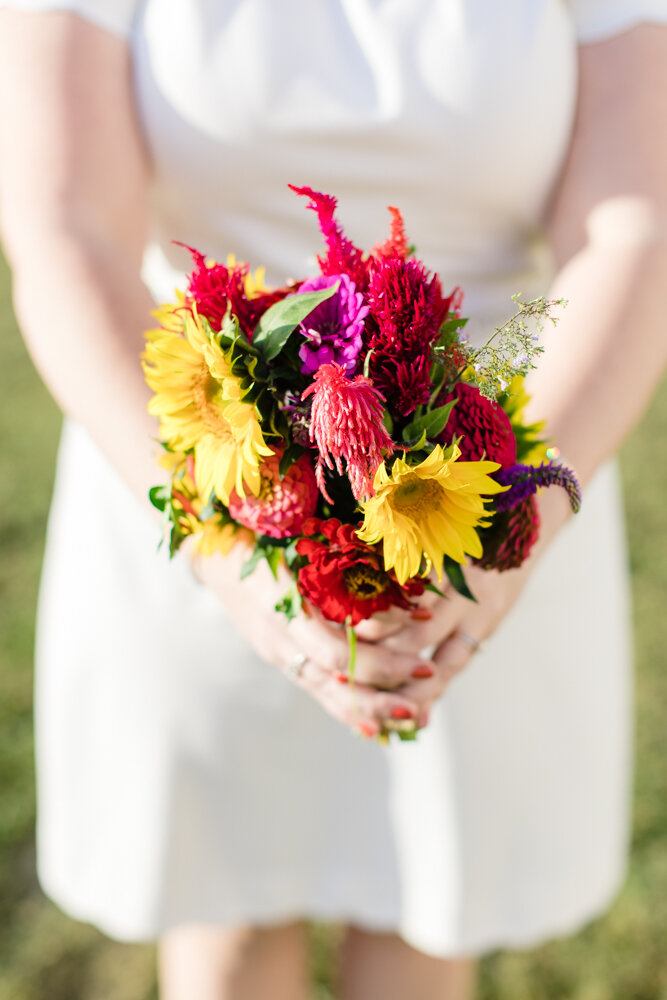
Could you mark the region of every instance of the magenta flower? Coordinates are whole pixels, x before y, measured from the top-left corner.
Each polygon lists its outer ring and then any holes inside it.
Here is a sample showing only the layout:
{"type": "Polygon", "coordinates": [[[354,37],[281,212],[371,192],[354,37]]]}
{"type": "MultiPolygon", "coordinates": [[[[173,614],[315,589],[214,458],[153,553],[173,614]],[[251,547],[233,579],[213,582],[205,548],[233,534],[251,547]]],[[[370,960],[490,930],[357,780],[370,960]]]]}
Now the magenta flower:
{"type": "Polygon", "coordinates": [[[303,363],[300,371],[312,376],[322,364],[334,362],[344,368],[348,375],[353,375],[358,355],[361,349],[364,320],[369,311],[355,285],[345,274],[326,276],[319,276],[304,282],[298,292],[316,291],[339,284],[337,292],[314,309],[299,327],[305,341],[298,352],[303,363]]]}

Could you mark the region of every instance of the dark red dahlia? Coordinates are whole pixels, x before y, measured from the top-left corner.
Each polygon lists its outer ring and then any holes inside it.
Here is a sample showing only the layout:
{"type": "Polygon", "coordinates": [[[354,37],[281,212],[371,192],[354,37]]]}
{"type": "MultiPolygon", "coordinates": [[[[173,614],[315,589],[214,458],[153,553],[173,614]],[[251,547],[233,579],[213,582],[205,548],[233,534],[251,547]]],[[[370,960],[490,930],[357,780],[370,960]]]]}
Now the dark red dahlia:
{"type": "Polygon", "coordinates": [[[205,256],[198,251],[181,243],[191,254],[195,265],[189,279],[188,293],[196,304],[199,313],[207,319],[214,331],[220,330],[225,315],[229,306],[238,319],[241,329],[250,339],[261,315],[273,304],[282,299],[294,289],[284,288],[260,294],[252,298],[248,297],[245,288],[245,279],[249,269],[247,264],[241,264],[230,267],[219,263],[207,264],[205,256]]]}
{"type": "Polygon", "coordinates": [[[366,325],[366,346],[371,352],[369,373],[373,381],[386,397],[391,412],[398,417],[408,416],[419,404],[427,403],[432,389],[430,378],[432,347],[438,337],[440,327],[447,314],[451,298],[443,298],[438,275],[430,275],[421,262],[394,255],[373,258],[367,297],[370,313],[366,325]]]}
{"type": "Polygon", "coordinates": [[[497,462],[504,468],[513,465],[516,461],[516,441],[510,420],[500,406],[482,395],[477,387],[464,382],[458,382],[451,393],[444,397],[443,403],[456,399],[456,404],[452,411],[446,426],[439,438],[439,443],[447,444],[456,436],[460,437],[459,445],[462,461],[476,461],[485,460],[497,462]]]}
{"type": "Polygon", "coordinates": [[[491,526],[479,532],[484,554],[477,564],[485,569],[495,569],[501,571],[517,568],[525,561],[538,537],[540,522],[539,514],[535,497],[531,494],[510,510],[494,514],[491,526]]]}
{"type": "Polygon", "coordinates": [[[425,589],[420,579],[409,580],[401,586],[393,574],[385,571],[381,551],[361,542],[352,526],[333,518],[325,520],[313,518],[305,523],[303,530],[304,537],[296,544],[297,552],[309,560],[309,564],[298,572],[298,586],[302,595],[318,608],[326,619],[343,624],[348,621],[353,625],[393,606],[409,609],[414,606],[412,598],[420,596],[425,589]]]}

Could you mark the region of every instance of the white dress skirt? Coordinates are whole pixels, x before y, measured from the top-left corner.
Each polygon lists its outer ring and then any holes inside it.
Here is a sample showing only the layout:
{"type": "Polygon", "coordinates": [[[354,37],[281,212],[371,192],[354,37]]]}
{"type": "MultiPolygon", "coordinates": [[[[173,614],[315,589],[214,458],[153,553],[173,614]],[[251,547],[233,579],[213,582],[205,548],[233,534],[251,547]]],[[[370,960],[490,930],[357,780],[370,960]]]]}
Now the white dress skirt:
{"type": "MultiPolygon", "coordinates": [[[[417,743],[383,747],[359,740],[251,651],[212,595],[194,581],[183,563],[158,553],[156,527],[80,427],[66,425],[60,454],[40,603],[37,664],[38,852],[42,886],[64,909],[121,939],[148,939],[181,922],[269,924],[298,917],[340,921],[399,934],[422,951],[438,956],[476,954],[495,947],[526,946],[574,929],[607,906],[623,876],[628,834],[630,707],[627,572],[615,471],[604,467],[586,493],[584,507],[543,559],[529,588],[498,632],[442,699],[417,743]]],[[[510,314],[512,293],[547,292],[550,272],[540,235],[541,219],[567,146],[576,96],[576,38],[591,42],[645,19],[667,21],[663,0],[517,0],[499,5],[491,0],[124,0],[13,0],[24,9],[66,8],[127,39],[132,48],[138,107],[154,162],[153,239],[146,253],[145,278],[157,298],[170,298],[189,263],[175,238],[223,260],[228,253],[266,268],[269,281],[312,273],[320,242],[314,215],[286,188],[289,181],[338,195],[341,221],[356,244],[371,248],[387,232],[387,204],[399,205],[420,257],[450,285],[464,286],[466,313],[479,333],[510,314]]]]}

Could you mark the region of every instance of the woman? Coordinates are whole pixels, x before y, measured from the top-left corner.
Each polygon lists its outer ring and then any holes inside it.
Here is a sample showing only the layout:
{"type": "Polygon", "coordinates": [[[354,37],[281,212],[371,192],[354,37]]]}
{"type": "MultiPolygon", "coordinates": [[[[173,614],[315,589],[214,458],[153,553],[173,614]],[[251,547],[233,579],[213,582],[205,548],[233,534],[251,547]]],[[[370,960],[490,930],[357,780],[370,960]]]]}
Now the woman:
{"type": "Polygon", "coordinates": [[[42,884],[69,911],[127,940],[160,935],[163,997],[305,997],[303,919],[332,919],[349,924],[342,971],[344,997],[466,998],[472,987],[471,957],[493,947],[524,945],[576,927],[606,905],[622,873],[626,830],[627,684],[624,585],[613,476],[603,464],[639,415],[665,364],[661,282],[664,277],[667,146],[660,100],[667,82],[667,15],[658,0],[524,0],[506,10],[485,0],[383,4],[366,0],[273,5],[264,0],[196,3],[16,0],[2,16],[2,217],[19,318],[38,366],[69,417],[60,460],[44,579],[38,660],[39,852],[42,884]],[[506,316],[512,292],[545,292],[553,270],[545,254],[545,229],[555,264],[552,293],[570,301],[533,383],[534,410],[588,486],[584,512],[564,529],[565,505],[552,491],[541,500],[543,558],[502,577],[470,570],[479,605],[454,598],[433,606],[430,621],[388,619],[362,628],[355,698],[336,678],[346,658],[339,634],[316,619],[286,627],[270,610],[282,588],[264,574],[238,584],[239,553],[197,564],[198,586],[184,558],[169,565],[154,553],[158,531],[143,499],[158,475],[138,356],[152,298],[168,297],[188,263],[171,239],[267,265],[270,280],[306,273],[315,242],[314,223],[285,189],[292,181],[338,194],[343,221],[358,245],[371,246],[381,234],[384,205],[400,204],[421,258],[464,291],[479,334],[506,316]],[[384,748],[353,738],[340,721],[374,732],[398,705],[426,726],[416,746],[384,748]],[[413,677],[418,652],[435,644],[430,677],[413,677]],[[443,699],[441,693],[503,619],[503,626],[443,699]]]}

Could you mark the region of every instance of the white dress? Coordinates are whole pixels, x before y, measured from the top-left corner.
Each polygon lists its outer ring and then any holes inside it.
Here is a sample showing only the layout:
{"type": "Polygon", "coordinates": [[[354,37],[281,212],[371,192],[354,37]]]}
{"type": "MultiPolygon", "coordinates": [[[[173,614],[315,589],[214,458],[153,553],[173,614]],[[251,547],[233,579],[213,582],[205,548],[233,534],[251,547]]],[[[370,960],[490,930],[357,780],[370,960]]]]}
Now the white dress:
{"type": "MultiPolygon", "coordinates": [[[[416,744],[381,747],[352,736],[276,670],[257,660],[211,595],[193,581],[185,565],[157,554],[155,527],[80,428],[65,430],[58,470],[41,599],[37,673],[38,837],[40,879],[47,893],[69,912],[122,939],[150,938],[182,921],[265,924],[304,916],[399,932],[418,949],[437,956],[473,954],[501,946],[525,946],[575,928],[605,907],[622,879],[627,843],[630,690],[625,557],[614,469],[605,468],[587,492],[583,509],[546,556],[524,597],[483,653],[451,687],[416,744]]],[[[510,294],[547,291],[550,269],[540,241],[540,219],[566,149],[576,94],[576,41],[593,41],[644,20],[667,21],[664,0],[322,0],[55,0],[14,0],[15,7],[72,9],[107,30],[127,36],[133,51],[137,101],[155,166],[153,240],[146,254],[145,277],[157,298],[169,298],[189,260],[170,241],[177,238],[223,260],[228,252],[267,268],[270,281],[311,273],[320,242],[314,216],[287,188],[288,181],[336,194],[347,233],[361,246],[371,247],[387,230],[386,204],[399,204],[420,257],[441,273],[445,287],[464,286],[466,312],[482,330],[511,312],[510,294]]]]}

